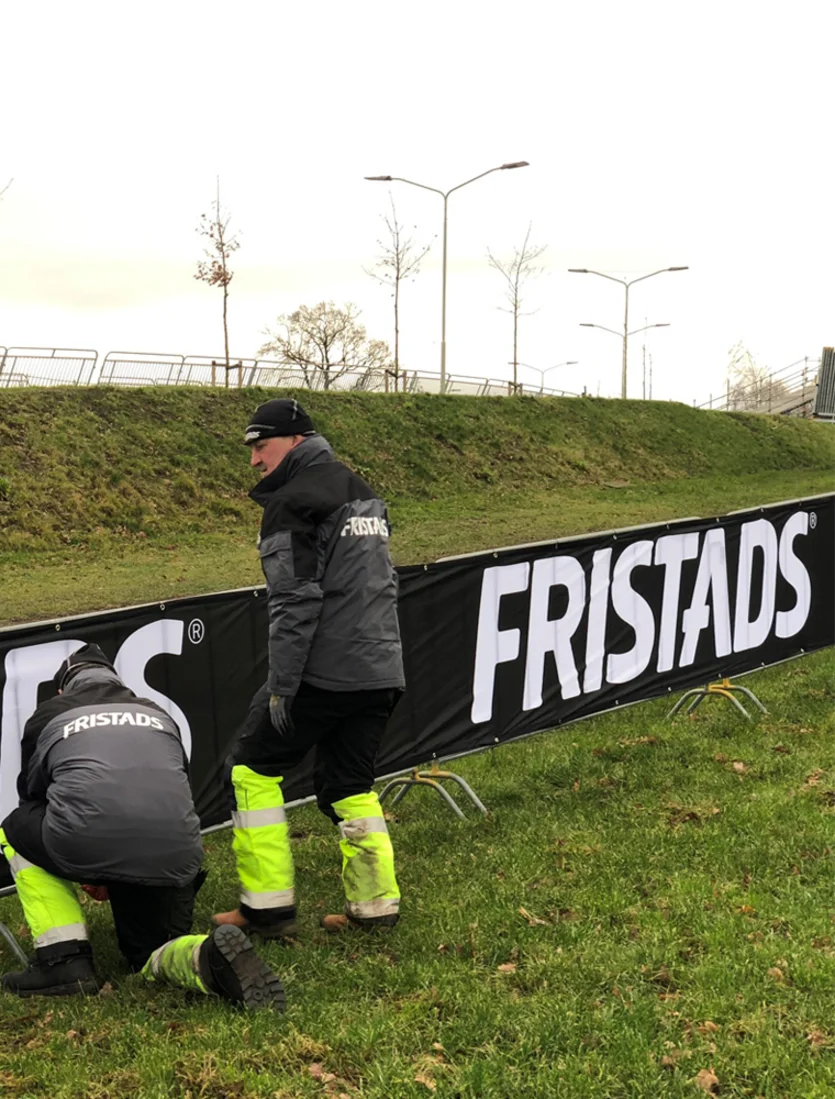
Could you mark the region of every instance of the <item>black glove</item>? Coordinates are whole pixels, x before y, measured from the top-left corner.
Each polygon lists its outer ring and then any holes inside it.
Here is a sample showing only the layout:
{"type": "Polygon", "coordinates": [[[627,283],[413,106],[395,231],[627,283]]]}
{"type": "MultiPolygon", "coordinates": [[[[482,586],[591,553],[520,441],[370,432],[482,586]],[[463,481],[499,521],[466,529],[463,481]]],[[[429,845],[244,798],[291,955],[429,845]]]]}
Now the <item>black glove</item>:
{"type": "Polygon", "coordinates": [[[271,694],[269,702],[270,720],[276,731],[283,735],[287,733],[290,725],[289,714],[290,706],[293,698],[276,694],[271,694]]]}

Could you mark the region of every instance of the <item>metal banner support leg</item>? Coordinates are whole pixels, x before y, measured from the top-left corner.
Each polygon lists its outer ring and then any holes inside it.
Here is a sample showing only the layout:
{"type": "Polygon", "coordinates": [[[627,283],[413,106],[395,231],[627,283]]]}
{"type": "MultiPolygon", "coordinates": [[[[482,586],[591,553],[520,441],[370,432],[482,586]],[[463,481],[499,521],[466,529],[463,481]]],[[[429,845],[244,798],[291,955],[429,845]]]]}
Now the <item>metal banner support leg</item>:
{"type": "Polygon", "coordinates": [[[702,688],[695,688],[685,692],[670,711],[667,716],[670,721],[682,708],[689,700],[686,712],[688,716],[692,714],[705,698],[716,695],[727,698],[749,722],[753,720],[751,716],[733,692],[738,692],[751,701],[762,713],[767,714],[767,710],[751,690],[743,686],[733,684],[726,678],[716,683],[711,683],[702,688]]]}
{"type": "Polygon", "coordinates": [[[0,935],[6,942],[16,957],[24,966],[28,965],[29,960],[12,933],[4,923],[0,922],[0,935]]]}
{"type": "Polygon", "coordinates": [[[379,797],[381,804],[391,791],[400,787],[392,802],[392,807],[398,804],[414,786],[427,786],[435,790],[457,817],[462,820],[466,819],[458,805],[449,793],[441,784],[440,780],[449,780],[457,783],[473,804],[482,814],[487,815],[487,809],[466,781],[460,776],[448,771],[440,770],[435,762],[427,772],[414,767],[410,776],[392,779],[384,788],[379,797]]]}

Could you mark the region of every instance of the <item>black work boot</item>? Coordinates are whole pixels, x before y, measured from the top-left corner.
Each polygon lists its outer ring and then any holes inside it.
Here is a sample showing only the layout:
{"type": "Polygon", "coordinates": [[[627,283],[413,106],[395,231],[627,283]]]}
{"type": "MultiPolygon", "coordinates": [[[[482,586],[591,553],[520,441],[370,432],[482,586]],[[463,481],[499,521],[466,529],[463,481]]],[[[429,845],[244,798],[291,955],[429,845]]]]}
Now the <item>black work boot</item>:
{"type": "Polygon", "coordinates": [[[86,941],[77,940],[35,949],[35,958],[24,971],[5,974],[0,978],[0,986],[5,991],[24,997],[39,995],[52,996],[62,996],[83,994],[94,995],[100,990],[94,969],[90,944],[86,941]]]}
{"type": "Polygon", "coordinates": [[[277,939],[284,940],[295,938],[299,931],[295,908],[275,909],[261,911],[251,909],[242,904],[238,909],[212,915],[212,923],[216,926],[234,926],[249,934],[256,934],[267,940],[277,939]]]}
{"type": "Polygon", "coordinates": [[[241,929],[232,925],[224,925],[215,929],[201,946],[198,956],[198,973],[209,991],[235,1003],[241,1003],[248,1011],[271,1007],[282,1012],[285,1007],[285,994],[279,978],[258,955],[241,929]]]}
{"type": "Polygon", "coordinates": [[[330,914],[322,917],[320,924],[323,929],[331,933],[341,933],[348,930],[360,930],[368,932],[391,930],[399,920],[399,912],[382,916],[365,918],[350,916],[346,914],[330,914]]]}

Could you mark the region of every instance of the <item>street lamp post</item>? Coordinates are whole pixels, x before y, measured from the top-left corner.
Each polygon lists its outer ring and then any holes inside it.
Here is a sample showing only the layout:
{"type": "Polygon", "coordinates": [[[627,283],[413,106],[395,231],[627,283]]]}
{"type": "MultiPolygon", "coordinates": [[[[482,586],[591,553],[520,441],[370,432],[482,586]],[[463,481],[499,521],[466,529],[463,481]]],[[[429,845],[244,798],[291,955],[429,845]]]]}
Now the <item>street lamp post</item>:
{"type": "Polygon", "coordinates": [[[493,172],[520,168],[528,166],[528,161],[506,163],[490,169],[455,186],[444,192],[439,189],[401,177],[393,177],[389,175],[371,176],[364,177],[367,181],[402,182],[442,195],[443,203],[442,285],[442,319],[440,367],[441,381],[441,393],[445,392],[446,374],[446,295],[447,273],[447,239],[448,199],[450,194],[493,172]]]}
{"type": "MultiPolygon", "coordinates": [[[[624,286],[625,293],[624,321],[622,334],[615,332],[616,335],[622,335],[623,344],[622,353],[622,375],[621,396],[624,400],[627,395],[627,357],[628,337],[647,328],[667,326],[667,324],[649,325],[631,332],[628,331],[629,289],[635,283],[662,273],[689,270],[688,266],[673,266],[665,269],[661,269],[628,281],[597,271],[586,269],[569,269],[569,273],[593,274],[616,282],[624,286]]],[[[581,326],[603,328],[603,326],[591,324],[585,324],[581,326]]],[[[615,331],[605,327],[606,331],[615,331]]]]}
{"type": "MultiPolygon", "coordinates": [[[[534,367],[530,364],[522,363],[518,363],[518,365],[531,369],[540,374],[541,381],[540,394],[541,396],[544,391],[544,376],[552,370],[553,370],[566,365],[577,365],[578,361],[572,360],[556,364],[550,367],[542,369],[534,367]]],[[[512,363],[508,363],[508,365],[515,365],[512,363]]]]}

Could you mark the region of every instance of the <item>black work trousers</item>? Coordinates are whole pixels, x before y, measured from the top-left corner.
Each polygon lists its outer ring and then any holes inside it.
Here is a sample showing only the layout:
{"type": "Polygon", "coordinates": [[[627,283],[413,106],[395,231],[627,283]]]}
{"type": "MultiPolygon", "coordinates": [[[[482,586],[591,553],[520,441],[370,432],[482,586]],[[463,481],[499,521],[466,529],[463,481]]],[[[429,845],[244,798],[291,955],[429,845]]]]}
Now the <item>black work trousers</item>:
{"type": "MultiPolygon", "coordinates": [[[[195,894],[205,875],[202,870],[196,880],[184,886],[154,886],[102,880],[87,881],[83,884],[103,885],[107,888],[120,951],[134,970],[140,970],[153,951],[171,939],[189,933],[192,923],[195,894]]],[[[65,880],[74,880],[54,864],[47,851],[41,835],[46,809],[46,803],[26,802],[13,811],[2,823],[9,844],[25,859],[51,874],[65,880]]]]}
{"type": "Polygon", "coordinates": [[[230,766],[243,765],[260,774],[272,777],[282,776],[300,763],[311,749],[315,747],[314,788],[319,809],[336,824],[339,820],[331,805],[345,798],[370,791],[374,781],[376,757],[388,720],[402,692],[398,688],[342,692],[328,691],[302,683],[291,704],[285,729],[281,734],[272,725],[269,709],[269,692],[265,686],[255,694],[235,748],[229,760],[230,766]]]}

